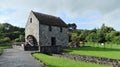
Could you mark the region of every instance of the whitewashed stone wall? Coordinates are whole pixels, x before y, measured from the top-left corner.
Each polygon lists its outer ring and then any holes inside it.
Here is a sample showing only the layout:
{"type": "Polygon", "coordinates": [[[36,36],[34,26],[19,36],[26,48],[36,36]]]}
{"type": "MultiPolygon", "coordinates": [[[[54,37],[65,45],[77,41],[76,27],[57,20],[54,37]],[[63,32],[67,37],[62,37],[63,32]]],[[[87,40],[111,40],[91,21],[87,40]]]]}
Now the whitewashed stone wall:
{"type": "Polygon", "coordinates": [[[35,37],[37,41],[37,42],[39,46],[39,22],[36,18],[32,12],[31,12],[26,25],[25,32],[25,38],[27,38],[27,36],[31,35],[35,37]],[[32,18],[32,23],[30,22],[30,18],[32,18]]]}

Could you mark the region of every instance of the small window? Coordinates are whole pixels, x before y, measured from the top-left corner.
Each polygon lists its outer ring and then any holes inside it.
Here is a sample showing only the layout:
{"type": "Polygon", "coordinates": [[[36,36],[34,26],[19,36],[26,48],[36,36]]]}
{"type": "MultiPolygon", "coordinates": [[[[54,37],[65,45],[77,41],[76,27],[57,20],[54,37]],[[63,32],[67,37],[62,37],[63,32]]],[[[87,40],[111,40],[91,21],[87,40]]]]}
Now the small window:
{"type": "Polygon", "coordinates": [[[32,23],[32,18],[30,18],[30,23],[32,23]]]}
{"type": "Polygon", "coordinates": [[[62,27],[60,27],[60,32],[62,32],[62,27]]]}
{"type": "Polygon", "coordinates": [[[49,27],[49,31],[52,31],[52,27],[50,25],[49,27]]]}

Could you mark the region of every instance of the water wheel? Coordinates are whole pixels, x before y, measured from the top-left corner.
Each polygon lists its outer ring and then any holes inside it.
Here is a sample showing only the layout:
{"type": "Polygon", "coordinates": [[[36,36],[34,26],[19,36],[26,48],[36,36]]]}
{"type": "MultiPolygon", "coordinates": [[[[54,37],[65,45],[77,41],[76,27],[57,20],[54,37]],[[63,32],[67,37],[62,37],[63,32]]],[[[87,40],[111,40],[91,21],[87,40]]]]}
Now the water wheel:
{"type": "Polygon", "coordinates": [[[35,37],[31,35],[30,34],[27,38],[27,44],[25,46],[25,50],[38,50],[38,48],[37,41],[35,37]]]}
{"type": "Polygon", "coordinates": [[[37,42],[35,38],[31,35],[30,34],[27,38],[27,41],[30,46],[36,46],[37,44],[37,42]]]}

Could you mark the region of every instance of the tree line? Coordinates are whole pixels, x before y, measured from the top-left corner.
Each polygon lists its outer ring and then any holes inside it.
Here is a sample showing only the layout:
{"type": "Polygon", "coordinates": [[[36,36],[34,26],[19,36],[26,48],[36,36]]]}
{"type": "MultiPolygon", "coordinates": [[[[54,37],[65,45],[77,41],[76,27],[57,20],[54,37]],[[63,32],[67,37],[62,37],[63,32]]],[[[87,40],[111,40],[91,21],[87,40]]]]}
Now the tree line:
{"type": "MultiPolygon", "coordinates": [[[[104,23],[100,28],[96,29],[97,28],[90,30],[75,29],[77,28],[77,26],[74,22],[73,24],[68,24],[69,32],[69,40],[70,42],[73,41],[77,40],[86,42],[90,42],[103,43],[111,43],[120,44],[120,32],[115,30],[114,28],[106,26],[104,23]]],[[[25,31],[24,33],[25,28],[22,28],[15,26],[12,25],[7,23],[0,23],[0,43],[11,42],[13,42],[24,41],[25,37],[24,39],[25,35],[25,31]]]]}
{"type": "Polygon", "coordinates": [[[73,30],[69,32],[69,40],[70,42],[73,41],[77,40],[86,42],[90,42],[103,43],[111,43],[120,44],[120,32],[115,30],[114,28],[106,26],[104,23],[100,28],[96,29],[97,28],[90,30],[85,30],[79,29],[73,30]]]}
{"type": "Polygon", "coordinates": [[[22,28],[15,26],[12,25],[7,23],[0,23],[0,45],[2,43],[6,43],[18,41],[24,41],[24,36],[25,36],[24,32],[24,28],[22,28]]]}

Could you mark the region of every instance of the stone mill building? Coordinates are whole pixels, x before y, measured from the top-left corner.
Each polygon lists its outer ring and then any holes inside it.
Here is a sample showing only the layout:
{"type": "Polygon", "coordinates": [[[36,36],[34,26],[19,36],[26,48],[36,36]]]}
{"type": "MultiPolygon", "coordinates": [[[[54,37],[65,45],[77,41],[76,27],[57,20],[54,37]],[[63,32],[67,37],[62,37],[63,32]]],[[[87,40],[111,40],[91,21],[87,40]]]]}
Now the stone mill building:
{"type": "Polygon", "coordinates": [[[62,47],[65,47],[68,43],[68,29],[66,23],[59,17],[57,17],[49,15],[36,12],[32,11],[31,11],[29,16],[27,22],[25,29],[25,34],[26,42],[30,45],[28,46],[29,48],[27,49],[37,49],[41,52],[48,52],[57,53],[61,51],[62,47]]]}

